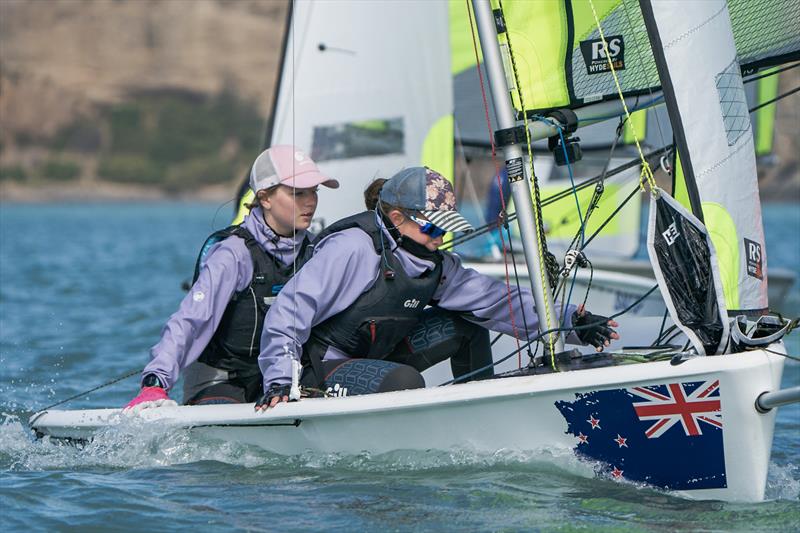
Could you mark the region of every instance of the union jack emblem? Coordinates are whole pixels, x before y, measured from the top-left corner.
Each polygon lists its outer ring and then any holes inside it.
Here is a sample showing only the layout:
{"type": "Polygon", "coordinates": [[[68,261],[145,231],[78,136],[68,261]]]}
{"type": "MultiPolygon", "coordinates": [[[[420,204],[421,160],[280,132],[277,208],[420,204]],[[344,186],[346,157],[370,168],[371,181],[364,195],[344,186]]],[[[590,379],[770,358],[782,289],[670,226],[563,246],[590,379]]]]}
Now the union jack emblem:
{"type": "Polygon", "coordinates": [[[702,435],[702,422],[718,428],[722,428],[721,401],[719,389],[719,380],[708,380],[688,393],[683,383],[672,383],[651,387],[636,387],[627,389],[630,393],[646,401],[632,403],[639,420],[656,420],[645,432],[647,438],[652,439],[660,437],[679,421],[686,436],[695,436],[702,435]]]}

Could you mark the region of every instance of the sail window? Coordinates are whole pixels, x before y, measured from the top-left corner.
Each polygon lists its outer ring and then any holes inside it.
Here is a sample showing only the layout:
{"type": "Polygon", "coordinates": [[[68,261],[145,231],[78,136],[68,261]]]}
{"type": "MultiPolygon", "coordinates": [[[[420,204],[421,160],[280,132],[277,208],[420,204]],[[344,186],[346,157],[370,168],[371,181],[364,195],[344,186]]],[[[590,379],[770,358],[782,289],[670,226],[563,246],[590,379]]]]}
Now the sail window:
{"type": "Polygon", "coordinates": [[[715,78],[727,139],[728,146],[733,146],[740,137],[749,130],[751,124],[746,96],[743,85],[738,61],[734,60],[719,74],[715,78]]]}
{"type": "Polygon", "coordinates": [[[323,161],[348,159],[361,157],[400,154],[404,154],[404,126],[402,117],[342,123],[333,125],[314,126],[313,135],[311,158],[318,162],[323,161]]]}

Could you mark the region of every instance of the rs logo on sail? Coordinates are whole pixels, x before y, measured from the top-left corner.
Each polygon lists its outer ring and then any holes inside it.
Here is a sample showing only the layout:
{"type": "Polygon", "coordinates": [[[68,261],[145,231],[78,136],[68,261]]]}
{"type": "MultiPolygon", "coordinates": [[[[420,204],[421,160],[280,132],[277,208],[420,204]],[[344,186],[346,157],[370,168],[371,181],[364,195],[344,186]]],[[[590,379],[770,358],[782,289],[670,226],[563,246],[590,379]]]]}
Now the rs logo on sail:
{"type": "Polygon", "coordinates": [[[624,55],[624,40],[622,35],[614,35],[606,37],[606,43],[608,51],[608,56],[602,39],[593,39],[580,42],[581,52],[589,75],[607,72],[610,70],[608,59],[610,59],[615,70],[625,70],[624,55]]]}

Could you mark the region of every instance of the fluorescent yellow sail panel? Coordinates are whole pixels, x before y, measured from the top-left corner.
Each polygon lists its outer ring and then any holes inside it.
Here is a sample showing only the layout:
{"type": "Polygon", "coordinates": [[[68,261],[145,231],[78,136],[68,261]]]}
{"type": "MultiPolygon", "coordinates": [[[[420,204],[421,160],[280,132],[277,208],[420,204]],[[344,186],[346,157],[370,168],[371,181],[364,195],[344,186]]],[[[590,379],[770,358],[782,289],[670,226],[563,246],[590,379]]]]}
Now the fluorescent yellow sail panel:
{"type": "MultiPolygon", "coordinates": [[[[755,132],[756,154],[760,156],[768,154],[772,152],[774,133],[776,105],[772,104],[764,107],[755,112],[756,124],[755,132]]],[[[777,97],[779,80],[778,75],[773,75],[768,77],[758,80],[757,95],[757,104],[761,104],[777,97]]]]}
{"type": "MultiPolygon", "coordinates": [[[[708,231],[717,256],[720,272],[720,276],[726,303],[727,309],[739,309],[739,265],[740,259],[738,243],[739,239],[735,223],[729,213],[721,204],[713,202],[702,202],[704,223],[708,231]]],[[[679,157],[676,157],[673,197],[691,212],[691,207],[684,176],[679,157]]]]}
{"type": "Polygon", "coordinates": [[[454,169],[454,122],[452,114],[442,117],[436,122],[427,135],[422,148],[421,164],[435,170],[445,176],[452,184],[454,169]]]}
{"type": "Polygon", "coordinates": [[[622,140],[624,144],[635,144],[635,135],[640,141],[645,139],[647,124],[647,109],[642,109],[631,114],[630,119],[625,124],[623,131],[622,140]]]}
{"type": "MultiPolygon", "coordinates": [[[[547,238],[570,239],[576,235],[580,228],[580,221],[577,211],[575,196],[571,194],[559,200],[544,207],[542,211],[547,234],[547,238]]],[[[598,205],[590,217],[585,233],[587,237],[596,231],[599,227],[619,205],[629,191],[622,191],[619,184],[606,184],[603,195],[598,205]]],[[[603,229],[602,235],[615,235],[629,229],[621,225],[621,217],[615,216],[603,229]]],[[[594,187],[588,187],[577,191],[578,200],[582,211],[586,210],[594,193],[594,187]]],[[[551,187],[542,187],[542,199],[562,191],[563,187],[551,187]]]]}
{"type": "Polygon", "coordinates": [[[471,68],[476,65],[475,52],[475,46],[477,43],[479,56],[482,61],[482,55],[479,42],[477,35],[477,30],[475,30],[475,42],[473,42],[472,32],[470,26],[467,1],[459,0],[450,0],[449,5],[449,21],[451,56],[451,73],[454,76],[471,68]]]}
{"type": "Polygon", "coordinates": [[[247,205],[253,202],[255,198],[253,191],[247,188],[247,191],[239,201],[239,208],[237,213],[231,224],[236,225],[241,224],[244,218],[249,212],[247,205]]]}
{"type": "Polygon", "coordinates": [[[739,309],[739,249],[738,244],[739,240],[735,223],[727,211],[722,205],[712,202],[702,202],[703,215],[708,232],[715,249],[720,273],[720,278],[724,294],[727,309],[739,309]]]}
{"type": "MultiPolygon", "coordinates": [[[[567,19],[561,2],[521,1],[513,1],[503,3],[506,24],[519,79],[519,89],[527,109],[553,108],[570,104],[564,72],[565,61],[568,44],[567,19]]],[[[520,110],[519,99],[514,97],[514,105],[520,110]]],[[[505,38],[501,36],[501,48],[506,47],[505,38]]],[[[513,77],[512,73],[506,72],[509,76],[513,77]]]]}

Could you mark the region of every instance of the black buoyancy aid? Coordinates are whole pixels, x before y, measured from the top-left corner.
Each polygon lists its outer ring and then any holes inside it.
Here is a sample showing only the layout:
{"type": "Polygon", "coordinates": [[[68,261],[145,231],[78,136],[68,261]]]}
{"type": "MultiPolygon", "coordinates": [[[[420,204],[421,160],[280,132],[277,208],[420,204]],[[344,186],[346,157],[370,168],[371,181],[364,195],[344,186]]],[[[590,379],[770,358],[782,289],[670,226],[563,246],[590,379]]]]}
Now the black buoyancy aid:
{"type": "Polygon", "coordinates": [[[316,238],[315,243],[334,232],[357,227],[371,237],[376,253],[381,256],[381,271],[374,285],[360,296],[346,309],[312,328],[309,341],[303,349],[312,364],[317,365],[316,357],[321,358],[328,346],[334,346],[352,357],[378,359],[389,355],[419,321],[423,310],[431,301],[442,276],[441,256],[437,254],[436,267],[417,278],[409,276],[389,248],[391,244],[375,221],[375,211],[367,211],[339,221],[328,227],[316,238]]]}
{"type": "Polygon", "coordinates": [[[260,246],[252,234],[243,226],[231,226],[210,235],[203,246],[196,262],[194,280],[196,281],[211,246],[231,236],[236,236],[243,239],[253,261],[253,277],[249,286],[233,295],[211,340],[199,358],[200,361],[211,366],[234,373],[242,378],[259,373],[257,359],[260,352],[260,339],[266,312],[283,286],[304,262],[309,242],[307,238],[303,241],[294,263],[289,265],[284,265],[260,246]]]}

